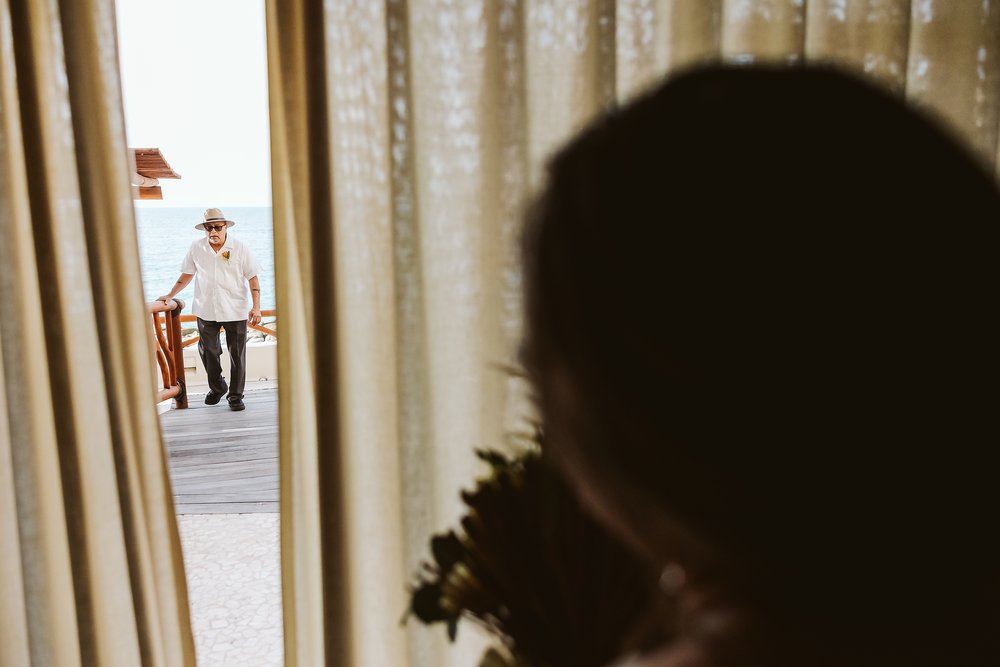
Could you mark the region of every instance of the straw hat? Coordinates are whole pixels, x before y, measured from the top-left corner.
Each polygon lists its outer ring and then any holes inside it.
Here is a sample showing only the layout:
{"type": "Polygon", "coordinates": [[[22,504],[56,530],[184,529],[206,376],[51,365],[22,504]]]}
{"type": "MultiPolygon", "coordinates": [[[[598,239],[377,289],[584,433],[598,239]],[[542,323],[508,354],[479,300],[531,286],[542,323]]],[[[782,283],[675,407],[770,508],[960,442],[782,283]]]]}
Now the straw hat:
{"type": "Polygon", "coordinates": [[[204,231],[204,227],[205,223],[211,223],[224,222],[227,224],[227,228],[235,225],[235,222],[226,218],[221,210],[217,208],[208,208],[204,214],[204,222],[195,225],[196,229],[204,231]]]}

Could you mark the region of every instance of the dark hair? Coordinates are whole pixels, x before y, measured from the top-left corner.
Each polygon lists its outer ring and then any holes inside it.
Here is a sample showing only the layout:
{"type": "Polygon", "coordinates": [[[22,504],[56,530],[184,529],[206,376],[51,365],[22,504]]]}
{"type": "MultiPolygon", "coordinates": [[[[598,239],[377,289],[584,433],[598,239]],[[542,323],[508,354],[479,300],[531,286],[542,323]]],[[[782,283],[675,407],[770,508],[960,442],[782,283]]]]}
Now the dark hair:
{"type": "Polygon", "coordinates": [[[1000,226],[1000,196],[992,179],[948,134],[889,95],[844,74],[809,67],[768,70],[719,66],[682,75],[593,125],[553,159],[547,186],[529,215],[525,236],[527,332],[525,360],[536,383],[552,458],[578,460],[598,476],[614,480],[615,493],[637,494],[674,519],[687,536],[709,546],[718,577],[758,608],[823,637],[822,642],[891,654],[908,641],[932,665],[935,645],[956,664],[982,656],[998,634],[998,468],[999,330],[995,313],[1000,226]]]}

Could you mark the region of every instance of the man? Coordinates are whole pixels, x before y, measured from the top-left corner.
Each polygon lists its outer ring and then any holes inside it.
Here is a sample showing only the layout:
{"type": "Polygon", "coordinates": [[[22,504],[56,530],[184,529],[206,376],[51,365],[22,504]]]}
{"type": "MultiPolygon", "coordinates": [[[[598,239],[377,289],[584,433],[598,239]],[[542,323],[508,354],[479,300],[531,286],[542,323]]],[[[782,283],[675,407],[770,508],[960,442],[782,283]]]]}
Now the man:
{"type": "Polygon", "coordinates": [[[261,320],[259,274],[261,267],[246,244],[228,235],[228,228],[234,226],[235,222],[226,218],[219,208],[208,208],[204,214],[204,222],[195,225],[196,229],[203,230],[207,236],[192,243],[182,265],[182,273],[168,294],[157,298],[162,301],[170,300],[181,291],[197,276],[192,312],[197,318],[199,336],[198,349],[208,377],[210,391],[206,395],[205,404],[216,405],[228,391],[229,408],[235,411],[245,410],[244,399],[247,324],[259,324],[261,320]],[[230,383],[228,387],[222,375],[220,333],[224,328],[231,362],[230,383]],[[247,311],[246,287],[249,283],[253,306],[247,311]]]}

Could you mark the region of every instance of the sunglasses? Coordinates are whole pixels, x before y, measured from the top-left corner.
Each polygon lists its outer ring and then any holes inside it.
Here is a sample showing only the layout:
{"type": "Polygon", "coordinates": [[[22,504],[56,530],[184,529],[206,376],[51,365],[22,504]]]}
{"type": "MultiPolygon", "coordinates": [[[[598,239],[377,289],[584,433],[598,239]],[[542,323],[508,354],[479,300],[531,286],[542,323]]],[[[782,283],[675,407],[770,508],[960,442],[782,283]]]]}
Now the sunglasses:
{"type": "Polygon", "coordinates": [[[227,228],[227,224],[210,225],[206,224],[202,226],[206,232],[217,231],[227,228]]]}

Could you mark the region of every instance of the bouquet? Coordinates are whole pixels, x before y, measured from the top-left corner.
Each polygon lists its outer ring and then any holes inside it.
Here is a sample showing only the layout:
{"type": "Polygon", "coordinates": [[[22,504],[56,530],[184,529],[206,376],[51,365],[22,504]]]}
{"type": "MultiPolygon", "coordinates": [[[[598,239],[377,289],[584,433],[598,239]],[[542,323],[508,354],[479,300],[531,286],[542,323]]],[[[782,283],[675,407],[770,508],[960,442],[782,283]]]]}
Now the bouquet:
{"type": "Polygon", "coordinates": [[[480,667],[603,667],[627,652],[657,645],[669,639],[674,604],[658,588],[658,573],[613,538],[585,512],[564,481],[549,467],[537,446],[511,458],[493,450],[477,452],[490,467],[490,474],[461,496],[468,510],[461,521],[461,528],[431,537],[432,562],[425,562],[412,588],[410,612],[425,624],[443,623],[453,641],[460,621],[465,618],[485,628],[498,642],[484,656],[480,667]]]}

